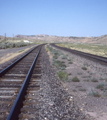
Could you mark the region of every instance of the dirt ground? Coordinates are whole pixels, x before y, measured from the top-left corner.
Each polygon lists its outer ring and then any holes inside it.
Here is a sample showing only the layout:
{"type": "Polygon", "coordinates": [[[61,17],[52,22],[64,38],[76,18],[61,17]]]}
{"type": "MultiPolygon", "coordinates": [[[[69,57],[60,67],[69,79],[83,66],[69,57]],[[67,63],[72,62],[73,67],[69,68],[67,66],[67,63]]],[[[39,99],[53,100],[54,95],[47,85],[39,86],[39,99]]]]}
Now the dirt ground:
{"type": "MultiPolygon", "coordinates": [[[[58,57],[58,60],[63,61],[64,61],[67,67],[66,68],[64,71],[68,73],[69,77],[69,80],[65,82],[62,82],[64,86],[69,93],[70,94],[74,97],[74,99],[77,103],[80,108],[85,114],[89,114],[91,116],[95,118],[95,120],[107,120],[107,84],[107,66],[99,64],[100,63],[94,62],[92,61],[70,53],[65,51],[59,50],[60,51],[65,55],[67,56],[67,59],[62,59],[62,56],[58,57]],[[75,77],[77,77],[79,80],[79,82],[74,82],[71,80],[75,77]],[[104,89],[100,89],[96,88],[99,84],[99,86],[103,84],[104,85],[104,89]],[[72,59],[72,64],[69,64],[69,63],[68,59],[72,59]],[[83,68],[84,66],[86,69],[85,71],[83,68]]],[[[49,57],[52,58],[52,56],[49,57]]],[[[51,62],[52,64],[52,59],[51,62]]]]}
{"type": "Polygon", "coordinates": [[[0,70],[1,70],[10,64],[18,58],[20,57],[18,56],[20,56],[26,52],[31,48],[37,45],[29,45],[31,46],[27,46],[18,48],[12,48],[4,49],[0,49],[0,70]]]}

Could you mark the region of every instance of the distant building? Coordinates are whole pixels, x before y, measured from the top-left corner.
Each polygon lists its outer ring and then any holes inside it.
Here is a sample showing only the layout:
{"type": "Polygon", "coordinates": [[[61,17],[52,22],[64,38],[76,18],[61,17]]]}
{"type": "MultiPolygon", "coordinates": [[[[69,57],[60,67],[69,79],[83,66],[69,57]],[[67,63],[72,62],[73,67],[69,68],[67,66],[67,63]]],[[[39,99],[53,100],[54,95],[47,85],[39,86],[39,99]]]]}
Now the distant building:
{"type": "Polygon", "coordinates": [[[26,43],[34,43],[27,40],[22,40],[26,43]]]}
{"type": "Polygon", "coordinates": [[[22,40],[26,43],[31,43],[27,40],[22,40]]]}

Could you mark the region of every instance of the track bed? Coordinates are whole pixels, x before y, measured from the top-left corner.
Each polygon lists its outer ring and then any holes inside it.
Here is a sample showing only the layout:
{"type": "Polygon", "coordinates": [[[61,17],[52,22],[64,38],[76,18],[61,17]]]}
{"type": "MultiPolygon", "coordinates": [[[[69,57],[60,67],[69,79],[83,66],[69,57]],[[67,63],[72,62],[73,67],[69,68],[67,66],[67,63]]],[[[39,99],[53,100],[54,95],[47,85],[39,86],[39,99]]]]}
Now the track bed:
{"type": "MultiPolygon", "coordinates": [[[[35,65],[33,73],[26,91],[22,104],[18,113],[18,117],[17,119],[21,120],[25,119],[26,120],[90,120],[89,117],[90,116],[85,115],[76,104],[74,100],[72,95],[68,93],[61,82],[56,76],[56,72],[54,68],[50,63],[49,61],[49,57],[45,50],[45,47],[43,46],[40,53],[38,60],[35,65]]],[[[23,61],[22,65],[20,62],[20,67],[17,66],[17,64],[14,70],[12,67],[11,71],[9,71],[0,79],[2,79],[1,86],[4,86],[2,87],[1,88],[1,96],[5,96],[3,97],[5,98],[1,97],[0,99],[2,103],[1,106],[1,110],[2,110],[0,115],[1,119],[6,119],[8,115],[17,96],[18,92],[21,87],[23,82],[25,79],[27,72],[28,72],[27,69],[29,69],[31,61],[26,62],[26,63],[22,60],[23,61]],[[25,68],[25,64],[28,66],[26,67],[25,68]],[[18,70],[20,69],[18,68],[24,68],[22,69],[18,70]],[[2,92],[5,91],[4,93],[2,92]]],[[[27,57],[30,58],[29,60],[31,60],[31,58],[32,57],[27,57]]],[[[34,56],[32,52],[32,55],[30,56],[34,56]]]]}
{"type": "MultiPolygon", "coordinates": [[[[6,119],[9,114],[10,111],[17,97],[26,77],[28,74],[30,68],[40,48],[41,47],[38,47],[35,49],[30,53],[26,56],[13,67],[6,72],[6,74],[2,75],[2,77],[0,79],[1,80],[0,85],[0,100],[1,104],[0,109],[0,119],[6,119]]],[[[33,71],[32,77],[30,81],[26,92],[26,96],[23,101],[25,101],[23,105],[20,105],[20,108],[19,109],[23,106],[24,108],[24,105],[26,101],[26,100],[33,99],[32,94],[36,93],[37,89],[38,91],[40,87],[38,84],[40,80],[41,76],[41,72],[40,61],[38,57],[38,61],[37,59],[36,64],[33,71]],[[37,69],[36,67],[37,65],[37,69]]],[[[21,111],[19,110],[18,109],[17,114],[17,116],[20,112],[21,111]]],[[[20,117],[20,120],[22,117],[24,116],[20,117]]],[[[40,55],[39,56],[40,58],[40,55]]],[[[33,105],[33,102],[32,103],[33,105]]],[[[30,108],[31,110],[31,107],[30,108]]]]}

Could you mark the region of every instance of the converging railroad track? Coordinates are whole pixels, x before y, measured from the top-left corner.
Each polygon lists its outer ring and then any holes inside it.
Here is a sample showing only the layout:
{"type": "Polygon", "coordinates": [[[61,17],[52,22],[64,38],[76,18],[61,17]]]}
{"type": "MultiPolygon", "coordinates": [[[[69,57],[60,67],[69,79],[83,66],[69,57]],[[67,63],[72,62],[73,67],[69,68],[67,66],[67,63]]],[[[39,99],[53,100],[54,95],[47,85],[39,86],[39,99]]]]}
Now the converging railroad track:
{"type": "Polygon", "coordinates": [[[58,46],[54,44],[51,44],[51,46],[52,46],[59,49],[69,52],[70,52],[77,55],[84,57],[89,59],[100,63],[101,64],[107,65],[107,57],[104,57],[91,54],[79,51],[67,48],[58,46]]]}
{"type": "Polygon", "coordinates": [[[35,115],[35,119],[38,119],[39,115],[36,111],[38,109],[36,105],[39,104],[38,97],[38,91],[40,88],[39,82],[41,81],[41,73],[40,56],[40,52],[42,45],[40,45],[34,48],[30,51],[17,60],[6,68],[1,71],[0,72],[0,120],[15,120],[20,119],[20,120],[28,118],[27,119],[33,118],[31,117],[35,115]],[[26,112],[30,111],[30,115],[26,112]]]}
{"type": "Polygon", "coordinates": [[[0,120],[72,120],[91,120],[87,118],[91,117],[86,115],[79,109],[79,108],[74,100],[73,96],[67,92],[60,80],[56,77],[56,71],[50,62],[49,56],[47,53],[44,45],[39,45],[28,53],[27,53],[6,68],[1,71],[0,72],[0,120]]]}

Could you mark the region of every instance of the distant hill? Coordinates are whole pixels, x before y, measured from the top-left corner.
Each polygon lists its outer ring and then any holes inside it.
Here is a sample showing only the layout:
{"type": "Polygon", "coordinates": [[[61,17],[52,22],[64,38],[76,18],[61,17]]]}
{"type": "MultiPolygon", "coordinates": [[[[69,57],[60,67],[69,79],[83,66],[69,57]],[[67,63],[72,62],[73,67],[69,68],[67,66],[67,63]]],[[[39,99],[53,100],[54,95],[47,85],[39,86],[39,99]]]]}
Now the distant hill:
{"type": "Polygon", "coordinates": [[[17,38],[21,38],[33,41],[40,40],[38,41],[51,42],[63,42],[78,43],[89,43],[92,44],[90,43],[97,44],[106,44],[107,46],[107,35],[103,35],[98,37],[82,37],[68,36],[69,37],[59,36],[45,35],[41,34],[43,35],[18,35],[14,36],[17,38]]]}
{"type": "MultiPolygon", "coordinates": [[[[62,36],[48,35],[40,34],[42,35],[17,35],[14,37],[14,41],[15,40],[21,40],[19,39],[24,40],[28,40],[32,42],[43,42],[54,43],[52,42],[57,43],[63,42],[76,43],[82,43],[97,44],[102,44],[107,45],[107,35],[103,35],[98,37],[82,37],[70,36],[66,37],[62,36]]],[[[0,36],[0,42],[4,40],[5,38],[3,36],[0,36]]],[[[13,38],[12,37],[8,37],[5,39],[10,40],[12,40],[13,38]]]]}

